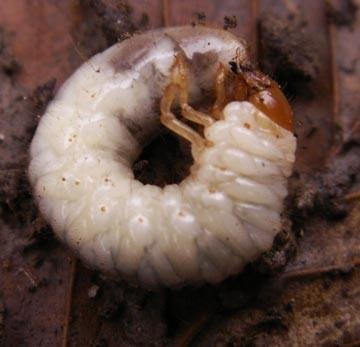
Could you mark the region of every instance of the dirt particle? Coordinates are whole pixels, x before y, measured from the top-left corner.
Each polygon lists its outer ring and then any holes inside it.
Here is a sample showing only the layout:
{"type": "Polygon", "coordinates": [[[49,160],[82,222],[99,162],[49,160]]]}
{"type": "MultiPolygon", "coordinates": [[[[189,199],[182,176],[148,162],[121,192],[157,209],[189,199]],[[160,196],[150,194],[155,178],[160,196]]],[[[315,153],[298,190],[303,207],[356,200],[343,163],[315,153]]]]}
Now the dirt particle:
{"type": "Polygon", "coordinates": [[[295,237],[292,230],[292,225],[291,221],[287,218],[283,217],[282,222],[282,229],[275,237],[272,249],[269,251],[264,253],[256,263],[255,261],[256,270],[264,274],[275,274],[281,272],[292,258],[296,255],[296,242],[295,237]]]}
{"type": "Polygon", "coordinates": [[[284,323],[284,319],[281,314],[282,313],[275,311],[277,310],[269,310],[269,311],[266,317],[258,324],[257,328],[261,331],[268,331],[270,332],[274,330],[282,330],[287,331],[288,329],[287,325],[284,323]]]}
{"type": "Polygon", "coordinates": [[[339,27],[348,27],[352,29],[357,17],[358,5],[354,0],[341,0],[334,2],[326,1],[326,15],[329,22],[334,24],[339,27]]]}
{"type": "Polygon", "coordinates": [[[237,17],[234,15],[229,15],[231,16],[226,16],[224,17],[224,21],[223,28],[224,30],[233,29],[237,27],[237,17]]]}
{"type": "Polygon", "coordinates": [[[295,300],[293,299],[292,299],[285,305],[284,309],[286,312],[291,313],[294,311],[295,300]]]}
{"type": "Polygon", "coordinates": [[[145,30],[148,29],[150,20],[149,17],[150,16],[146,13],[143,13],[141,16],[140,23],[139,21],[139,26],[140,28],[145,30]]]}
{"type": "Polygon", "coordinates": [[[0,68],[4,74],[10,77],[16,74],[20,69],[20,65],[15,58],[9,48],[8,43],[9,40],[4,30],[0,27],[0,68]]]}
{"type": "Polygon", "coordinates": [[[100,336],[99,335],[93,343],[92,346],[95,347],[108,347],[109,345],[108,340],[100,336]]]}
{"type": "Polygon", "coordinates": [[[92,299],[96,298],[98,294],[100,287],[97,285],[93,285],[89,288],[88,293],[88,297],[92,299]]]}
{"type": "Polygon", "coordinates": [[[148,15],[144,13],[141,18],[139,23],[134,23],[132,16],[132,8],[124,1],[115,1],[93,0],[87,0],[85,1],[96,14],[101,27],[107,41],[107,44],[110,45],[120,41],[130,36],[136,31],[144,29],[148,26],[148,15]]]}
{"type": "Polygon", "coordinates": [[[314,174],[302,176],[294,188],[292,193],[293,197],[291,198],[294,204],[292,208],[293,222],[299,227],[302,225],[304,220],[310,216],[316,214],[330,220],[336,220],[346,217],[349,206],[342,198],[357,180],[360,172],[360,163],[359,159],[360,153],[359,148],[355,147],[340,156],[331,158],[323,169],[314,174]]]}
{"type": "Polygon", "coordinates": [[[106,300],[101,308],[99,313],[102,318],[108,321],[115,321],[120,318],[124,311],[126,306],[124,301],[120,298],[113,298],[111,297],[106,300]]]}
{"type": "Polygon", "coordinates": [[[20,70],[20,66],[18,62],[13,58],[12,57],[7,59],[2,59],[2,62],[0,62],[1,66],[2,64],[2,69],[5,74],[9,76],[13,76],[14,75],[20,70]]]}
{"type": "Polygon", "coordinates": [[[339,329],[343,327],[345,325],[346,321],[344,320],[337,320],[336,322],[335,320],[334,326],[339,329]]]}
{"type": "MultiPolygon", "coordinates": [[[[27,237],[26,243],[23,247],[21,252],[23,255],[27,255],[37,250],[44,248],[51,249],[56,242],[52,231],[45,223],[41,218],[33,222],[34,229],[27,237]]],[[[35,263],[41,262],[41,259],[37,259],[35,263]]]]}
{"type": "Polygon", "coordinates": [[[3,341],[3,337],[4,323],[5,325],[4,321],[5,309],[2,301],[0,297],[0,346],[2,346],[4,342],[3,341]]]}
{"type": "Polygon", "coordinates": [[[226,288],[222,289],[219,293],[219,298],[223,309],[231,311],[244,307],[249,299],[249,297],[246,292],[242,291],[237,288],[233,288],[229,287],[231,288],[226,288]]]}
{"type": "Polygon", "coordinates": [[[195,15],[194,13],[196,20],[196,22],[191,24],[195,25],[197,24],[202,25],[206,25],[206,16],[205,12],[201,12],[203,11],[199,12],[195,12],[195,15]]]}
{"type": "Polygon", "coordinates": [[[325,278],[323,281],[322,285],[325,290],[329,289],[331,286],[332,282],[330,278],[325,278]]]}
{"type": "Polygon", "coordinates": [[[36,88],[31,96],[31,100],[34,106],[34,113],[43,114],[47,105],[54,95],[54,92],[56,83],[56,79],[50,79],[49,81],[44,84],[39,86],[36,88]]]}

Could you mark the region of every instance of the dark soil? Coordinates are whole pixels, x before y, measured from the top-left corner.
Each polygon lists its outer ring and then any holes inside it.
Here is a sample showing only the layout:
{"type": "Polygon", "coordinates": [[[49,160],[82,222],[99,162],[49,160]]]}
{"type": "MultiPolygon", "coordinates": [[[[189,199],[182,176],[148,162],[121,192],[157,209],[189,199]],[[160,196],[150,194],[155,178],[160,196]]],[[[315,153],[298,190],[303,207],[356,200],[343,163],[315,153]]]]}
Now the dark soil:
{"type": "Polygon", "coordinates": [[[339,0],[334,2],[327,1],[327,16],[329,21],[339,27],[348,27],[351,29],[356,21],[357,13],[359,5],[353,0],[339,0]]]}
{"type": "Polygon", "coordinates": [[[109,46],[130,36],[135,32],[141,30],[145,30],[148,24],[149,19],[147,14],[144,12],[138,24],[133,22],[132,15],[132,7],[128,5],[125,1],[107,0],[84,0],[84,3],[89,5],[94,11],[97,16],[101,26],[101,28],[107,40],[108,47],[109,46]]]}
{"type": "Polygon", "coordinates": [[[4,342],[3,337],[4,323],[5,309],[2,301],[0,296],[0,346],[3,346],[4,342]]]}
{"type": "Polygon", "coordinates": [[[231,15],[233,16],[225,16],[224,18],[224,22],[223,29],[227,30],[229,29],[233,29],[237,27],[237,19],[235,15],[231,15]]]}
{"type": "Polygon", "coordinates": [[[335,157],[331,157],[324,168],[315,174],[307,175],[303,175],[295,184],[295,179],[292,194],[292,208],[291,213],[294,217],[296,226],[300,226],[302,221],[314,215],[320,215],[327,219],[332,220],[340,219],[346,216],[347,212],[350,207],[343,199],[346,193],[355,183],[359,181],[360,169],[360,148],[357,146],[350,150],[335,157]]]}
{"type": "Polygon", "coordinates": [[[187,141],[183,140],[168,132],[164,132],[164,133],[152,141],[143,151],[139,158],[135,163],[133,168],[135,176],[135,178],[145,184],[153,184],[162,187],[168,184],[178,184],[190,174],[189,169],[193,162],[193,161],[190,151],[190,147],[187,141]]]}
{"type": "Polygon", "coordinates": [[[260,49],[260,61],[262,70],[274,78],[284,89],[289,96],[308,96],[310,83],[318,77],[319,63],[316,51],[316,47],[312,44],[312,40],[309,34],[306,30],[306,22],[298,16],[290,16],[286,18],[281,18],[274,14],[263,14],[259,21],[260,49]]]}
{"type": "Polygon", "coordinates": [[[6,75],[11,76],[15,74],[20,69],[20,65],[19,64],[14,57],[11,51],[9,51],[7,44],[8,36],[7,38],[4,31],[0,26],[0,68],[2,72],[6,75]]]}

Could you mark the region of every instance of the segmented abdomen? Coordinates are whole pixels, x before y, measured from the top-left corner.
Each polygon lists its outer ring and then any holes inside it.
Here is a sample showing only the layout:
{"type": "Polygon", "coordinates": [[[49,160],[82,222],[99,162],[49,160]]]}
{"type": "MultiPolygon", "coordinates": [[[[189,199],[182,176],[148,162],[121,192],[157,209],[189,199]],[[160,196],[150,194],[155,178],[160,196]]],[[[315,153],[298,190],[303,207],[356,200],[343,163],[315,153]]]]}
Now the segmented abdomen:
{"type": "Polygon", "coordinates": [[[120,273],[131,280],[150,286],[165,285],[175,286],[191,282],[218,282],[231,275],[237,273],[249,262],[257,258],[259,254],[271,248],[273,238],[281,230],[280,216],[287,191],[286,178],[290,175],[296,145],[294,136],[290,132],[279,127],[248,102],[233,102],[224,109],[225,120],[215,123],[206,130],[206,137],[214,144],[200,153],[193,152],[195,162],[190,175],[179,185],[170,185],[163,188],[143,184],[133,178],[129,162],[121,164],[114,151],[94,152],[89,151],[86,155],[80,153],[74,165],[59,162],[59,169],[38,179],[36,190],[41,196],[40,202],[43,213],[49,218],[58,235],[66,240],[91,265],[112,273],[120,273]]]}

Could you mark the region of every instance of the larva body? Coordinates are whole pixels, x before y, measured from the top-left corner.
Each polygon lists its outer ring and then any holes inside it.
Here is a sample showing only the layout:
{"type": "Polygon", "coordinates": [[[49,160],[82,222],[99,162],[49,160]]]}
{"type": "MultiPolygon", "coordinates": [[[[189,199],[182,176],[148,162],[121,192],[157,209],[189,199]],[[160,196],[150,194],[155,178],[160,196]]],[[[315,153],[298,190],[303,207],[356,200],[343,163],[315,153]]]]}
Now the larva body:
{"type": "Polygon", "coordinates": [[[274,238],[281,228],[280,216],[287,191],[287,178],[291,173],[296,145],[296,140],[291,132],[279,126],[251,103],[245,101],[228,103],[223,111],[223,118],[204,128],[204,135],[210,145],[203,148],[192,146],[194,161],[190,175],[178,185],[172,184],[163,188],[143,184],[133,178],[132,165],[143,147],[160,129],[159,101],[169,80],[176,53],[181,51],[189,61],[189,93],[191,102],[200,104],[212,88],[218,62],[228,65],[237,51],[247,61],[245,46],[228,32],[201,27],[182,27],[156,30],[126,40],[97,55],[78,69],[60,90],[41,119],[31,146],[31,160],[29,174],[41,212],[50,223],[59,238],[72,247],[87,263],[108,273],[119,274],[133,282],[150,287],[165,286],[180,286],[188,283],[217,282],[239,272],[248,263],[270,248],[274,238]]]}

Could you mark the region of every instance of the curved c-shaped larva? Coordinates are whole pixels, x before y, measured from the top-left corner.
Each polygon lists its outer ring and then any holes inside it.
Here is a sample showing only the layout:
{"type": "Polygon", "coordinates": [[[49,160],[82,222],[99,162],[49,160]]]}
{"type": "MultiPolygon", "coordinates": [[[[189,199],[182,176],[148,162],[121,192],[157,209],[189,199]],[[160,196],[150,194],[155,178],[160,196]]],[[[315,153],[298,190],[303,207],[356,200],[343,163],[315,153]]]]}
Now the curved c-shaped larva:
{"type": "Polygon", "coordinates": [[[228,102],[218,87],[215,115],[220,119],[216,120],[191,108],[188,104],[199,103],[212,93],[220,66],[227,67],[236,54],[238,67],[249,65],[245,45],[227,32],[203,27],[181,27],[156,30],[126,40],[95,56],[79,68],[66,82],[49,105],[39,124],[31,146],[31,160],[29,174],[41,212],[51,224],[56,234],[82,256],[87,263],[108,273],[120,274],[132,281],[150,287],[162,285],[179,286],[187,283],[218,282],[229,276],[237,273],[248,263],[270,248],[274,237],[281,228],[280,216],[287,191],[286,179],[291,172],[296,144],[293,134],[273,121],[250,102],[244,101],[228,102]],[[172,184],[163,188],[143,184],[133,178],[132,165],[144,145],[160,128],[160,120],[167,126],[192,141],[193,165],[189,176],[178,185],[172,184]],[[177,92],[182,111],[188,118],[205,125],[203,138],[174,118],[170,108],[177,92]],[[185,93],[182,84],[189,89],[189,95],[185,93]]]}

